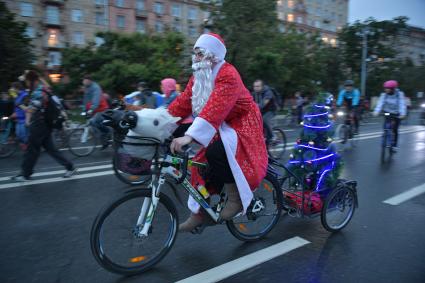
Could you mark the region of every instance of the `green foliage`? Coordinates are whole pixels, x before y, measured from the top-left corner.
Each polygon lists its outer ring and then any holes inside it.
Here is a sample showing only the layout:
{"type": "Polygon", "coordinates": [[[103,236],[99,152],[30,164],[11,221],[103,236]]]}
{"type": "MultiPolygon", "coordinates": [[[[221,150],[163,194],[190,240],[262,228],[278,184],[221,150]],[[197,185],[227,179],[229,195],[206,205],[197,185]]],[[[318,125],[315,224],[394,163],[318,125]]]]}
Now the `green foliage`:
{"type": "Polygon", "coordinates": [[[92,74],[93,78],[108,92],[113,95],[120,94],[126,94],[134,90],[136,84],[141,80],[146,81],[151,87],[155,89],[159,88],[160,80],[166,77],[171,77],[179,79],[183,75],[182,68],[183,49],[185,42],[183,36],[177,33],[166,33],[162,35],[154,35],[152,36],[135,33],[130,35],[111,33],[102,33],[98,35],[104,39],[104,43],[97,48],[92,44],[84,48],[69,48],[64,51],[63,62],[64,68],[71,78],[71,84],[75,89],[81,82],[83,75],[87,73],[92,74]]]}
{"type": "Polygon", "coordinates": [[[4,2],[0,2],[0,82],[0,86],[1,90],[5,90],[8,88],[8,84],[17,80],[18,76],[22,74],[24,70],[29,68],[34,57],[31,50],[31,39],[25,36],[26,23],[15,21],[15,15],[8,10],[4,2]]]}
{"type": "Polygon", "coordinates": [[[332,127],[324,128],[310,128],[313,127],[325,127],[331,124],[327,113],[326,102],[326,93],[320,93],[312,106],[308,108],[304,117],[304,126],[298,139],[291,156],[289,163],[288,168],[311,189],[315,189],[319,181],[322,174],[325,176],[319,186],[320,189],[329,188],[335,186],[342,170],[342,162],[340,158],[336,153],[336,150],[332,141],[333,131],[332,127]]]}

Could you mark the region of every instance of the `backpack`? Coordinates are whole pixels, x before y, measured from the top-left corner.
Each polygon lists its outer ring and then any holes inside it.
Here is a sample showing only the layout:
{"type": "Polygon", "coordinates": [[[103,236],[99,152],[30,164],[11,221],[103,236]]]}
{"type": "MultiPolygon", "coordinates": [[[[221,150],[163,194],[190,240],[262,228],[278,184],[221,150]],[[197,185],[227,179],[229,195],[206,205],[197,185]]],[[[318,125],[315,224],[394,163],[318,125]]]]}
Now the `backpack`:
{"type": "Polygon", "coordinates": [[[53,95],[50,91],[43,89],[43,92],[46,93],[48,99],[47,100],[47,104],[44,112],[45,120],[48,126],[52,129],[62,129],[63,125],[63,122],[65,122],[65,116],[63,115],[63,111],[64,111],[61,103],[59,99],[56,95],[53,95]]]}
{"type": "Polygon", "coordinates": [[[269,87],[273,95],[272,101],[269,103],[273,103],[272,104],[270,108],[271,111],[277,111],[280,107],[282,105],[281,96],[280,94],[275,88],[269,87]]]}

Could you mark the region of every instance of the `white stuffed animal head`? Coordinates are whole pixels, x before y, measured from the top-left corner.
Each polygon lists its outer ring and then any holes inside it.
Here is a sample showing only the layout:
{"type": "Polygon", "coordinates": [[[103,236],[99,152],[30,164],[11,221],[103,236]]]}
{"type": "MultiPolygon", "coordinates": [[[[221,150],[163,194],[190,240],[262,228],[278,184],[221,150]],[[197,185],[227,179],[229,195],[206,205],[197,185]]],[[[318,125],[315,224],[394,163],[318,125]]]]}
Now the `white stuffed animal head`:
{"type": "Polygon", "coordinates": [[[159,108],[157,109],[144,109],[134,112],[137,114],[138,118],[136,127],[132,129],[132,132],[140,136],[144,137],[155,138],[163,142],[167,138],[169,138],[177,127],[177,123],[180,119],[169,114],[165,108],[159,108]]]}

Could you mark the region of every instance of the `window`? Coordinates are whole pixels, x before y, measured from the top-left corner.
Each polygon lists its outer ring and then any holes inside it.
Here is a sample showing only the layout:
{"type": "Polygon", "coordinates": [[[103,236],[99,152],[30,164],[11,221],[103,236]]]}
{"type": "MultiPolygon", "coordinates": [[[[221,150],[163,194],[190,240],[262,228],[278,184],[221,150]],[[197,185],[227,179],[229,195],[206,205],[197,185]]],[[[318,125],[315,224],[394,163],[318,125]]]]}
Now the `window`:
{"type": "Polygon", "coordinates": [[[159,2],[155,2],[154,7],[154,12],[157,14],[163,14],[163,3],[159,2]]]}
{"type": "Polygon", "coordinates": [[[48,29],[47,32],[47,43],[48,47],[58,47],[59,45],[59,37],[60,35],[59,30],[55,29],[48,29]]]}
{"type": "Polygon", "coordinates": [[[292,22],[294,21],[294,15],[292,14],[288,14],[287,17],[287,21],[292,22]]]}
{"type": "Polygon", "coordinates": [[[145,9],[145,1],[143,0],[137,0],[136,3],[136,10],[140,11],[144,11],[145,9]]]}
{"type": "Polygon", "coordinates": [[[96,12],[95,19],[96,26],[97,25],[103,25],[105,24],[105,20],[104,13],[100,12],[96,12]]]}
{"type": "Polygon", "coordinates": [[[180,22],[174,22],[173,25],[173,30],[176,32],[182,32],[182,28],[180,22]]]}
{"type": "Polygon", "coordinates": [[[302,24],[303,22],[303,18],[300,16],[298,16],[297,19],[297,23],[302,24]]]}
{"type": "Polygon", "coordinates": [[[137,20],[136,23],[136,31],[141,33],[145,33],[146,32],[145,27],[145,22],[142,20],[137,20]]]}
{"type": "Polygon", "coordinates": [[[83,22],[83,12],[81,10],[75,9],[71,11],[71,20],[74,22],[83,22]]]}
{"type": "Polygon", "coordinates": [[[288,0],[288,8],[293,8],[294,6],[294,1],[292,0],[288,0]]]}
{"type": "Polygon", "coordinates": [[[192,26],[190,26],[188,30],[188,35],[193,38],[196,37],[197,37],[198,34],[196,28],[192,26]]]}
{"type": "Polygon", "coordinates": [[[96,36],[95,39],[95,43],[96,47],[98,47],[102,45],[103,43],[104,45],[105,40],[101,37],[96,36]]]}
{"type": "Polygon", "coordinates": [[[327,37],[322,37],[322,41],[326,43],[330,42],[329,41],[329,38],[327,37]]]}
{"type": "Polygon", "coordinates": [[[172,16],[177,17],[181,17],[181,6],[178,4],[173,4],[171,10],[172,16]]]}
{"type": "Polygon", "coordinates": [[[50,51],[48,54],[48,66],[56,66],[61,65],[61,58],[62,60],[61,52],[57,51],[50,51]]]}
{"type": "Polygon", "coordinates": [[[29,38],[35,38],[35,35],[34,28],[30,26],[27,26],[25,31],[25,35],[29,38]]]}
{"type": "Polygon", "coordinates": [[[283,33],[286,31],[285,26],[283,24],[279,24],[279,26],[278,27],[280,32],[283,33]]]}
{"type": "Polygon", "coordinates": [[[159,33],[163,32],[164,26],[162,22],[158,21],[156,21],[155,24],[155,31],[159,33]]]}
{"type": "Polygon", "coordinates": [[[280,11],[278,13],[278,19],[280,20],[284,20],[284,13],[280,11]]]}
{"type": "Polygon", "coordinates": [[[330,44],[334,47],[336,47],[337,42],[335,38],[331,38],[333,39],[330,39],[330,44]]]}
{"type": "Polygon", "coordinates": [[[118,15],[116,19],[118,29],[119,28],[125,28],[125,16],[119,15],[118,15]]]}
{"type": "Polygon", "coordinates": [[[191,8],[193,7],[189,8],[188,15],[188,19],[192,20],[196,20],[197,18],[197,9],[195,8],[191,8]]]}
{"type": "Polygon", "coordinates": [[[84,40],[85,41],[83,32],[79,31],[75,31],[73,34],[73,36],[72,40],[74,44],[78,44],[80,45],[84,44],[84,40]]]}
{"type": "Polygon", "coordinates": [[[47,23],[52,24],[58,24],[60,23],[59,18],[59,8],[55,6],[47,6],[46,11],[46,19],[47,23]]]}
{"type": "Polygon", "coordinates": [[[95,4],[98,5],[104,5],[105,4],[105,0],[95,0],[95,4]]]}
{"type": "Polygon", "coordinates": [[[315,20],[314,23],[314,27],[319,28],[320,28],[320,21],[319,20],[315,20]]]}
{"type": "Polygon", "coordinates": [[[33,7],[31,3],[21,2],[20,5],[20,15],[23,16],[29,17],[33,16],[33,7]]]}
{"type": "Polygon", "coordinates": [[[115,0],[115,5],[118,7],[124,7],[124,0],[115,0]]]}

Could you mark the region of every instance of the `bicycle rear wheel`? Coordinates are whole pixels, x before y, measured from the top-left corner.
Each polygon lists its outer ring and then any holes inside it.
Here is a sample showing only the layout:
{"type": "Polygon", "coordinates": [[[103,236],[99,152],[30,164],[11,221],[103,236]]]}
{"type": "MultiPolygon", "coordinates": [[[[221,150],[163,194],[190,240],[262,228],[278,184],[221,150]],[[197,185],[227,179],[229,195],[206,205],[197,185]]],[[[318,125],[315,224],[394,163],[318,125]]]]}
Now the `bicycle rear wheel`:
{"type": "Polygon", "coordinates": [[[98,215],[93,224],[90,238],[92,254],[100,265],[107,270],[116,273],[126,275],[132,275],[141,273],[151,268],[166,256],[173,244],[177,236],[178,218],[176,208],[170,199],[162,193],[160,193],[160,200],[155,210],[155,214],[147,236],[140,235],[143,228],[143,223],[137,226],[137,221],[144,201],[150,201],[151,194],[151,190],[147,189],[138,189],[127,192],[121,197],[103,208],[98,215]]]}
{"type": "Polygon", "coordinates": [[[97,140],[95,135],[91,127],[82,127],[84,128],[79,128],[72,130],[68,138],[68,144],[70,152],[76,156],[81,157],[87,156],[91,154],[95,149],[97,144],[97,140]]]}
{"type": "Polygon", "coordinates": [[[353,190],[347,186],[343,186],[335,189],[329,194],[325,201],[321,214],[321,220],[323,227],[327,230],[331,232],[336,232],[344,228],[349,222],[354,214],[355,208],[356,198],[355,194],[353,190]]]}
{"type": "Polygon", "coordinates": [[[245,215],[239,215],[230,220],[226,223],[229,230],[233,236],[242,241],[250,242],[259,240],[266,236],[273,228],[277,223],[281,215],[283,198],[277,180],[272,176],[269,173],[254,192],[254,198],[245,215]]]}
{"type": "Polygon", "coordinates": [[[268,148],[268,152],[271,157],[275,159],[279,159],[282,158],[286,150],[286,146],[287,142],[286,136],[283,130],[279,128],[273,128],[273,140],[269,141],[268,148]]]}

